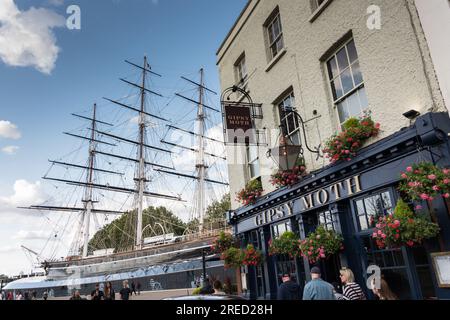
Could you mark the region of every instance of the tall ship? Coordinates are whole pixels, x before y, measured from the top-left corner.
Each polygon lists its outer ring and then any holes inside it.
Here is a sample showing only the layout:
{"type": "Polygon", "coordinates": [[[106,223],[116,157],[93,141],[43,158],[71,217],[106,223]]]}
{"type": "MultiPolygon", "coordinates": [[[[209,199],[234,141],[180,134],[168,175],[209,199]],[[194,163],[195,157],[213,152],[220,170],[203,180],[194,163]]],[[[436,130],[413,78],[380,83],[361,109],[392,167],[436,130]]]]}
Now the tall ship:
{"type": "Polygon", "coordinates": [[[54,186],[57,196],[42,204],[21,208],[42,214],[44,219],[48,219],[47,213],[58,214],[65,223],[59,223],[47,241],[47,256],[41,251],[23,247],[43,273],[10,282],[3,290],[49,292],[55,296],[66,296],[76,289],[87,295],[95,284],[110,281],[119,289],[123,280],[139,282],[144,290],[160,290],[192,287],[204,273],[222,278],[234,276],[223,269],[223,262],[216,258],[207,259],[208,250],[218,233],[226,229],[225,219],[213,220],[206,218],[207,206],[224,195],[228,190],[223,142],[220,136],[214,137],[208,136],[215,130],[214,117],[221,123],[221,111],[214,107],[208,96],[217,94],[205,85],[203,68],[199,73],[199,80],[181,77],[186,89],[167,98],[153,88],[153,80],[162,76],[153,71],[145,56],[142,65],[125,60],[135,73],[120,80],[131,90],[127,96],[117,99],[105,98],[102,107],[108,119],[100,118],[97,103],[85,113],[73,114],[82,124],[75,132],[65,132],[66,136],[81,141],[80,147],[61,159],[50,161],[51,167],[43,178],[54,186]],[[62,237],[63,232],[72,238],[65,257],[57,258],[57,245],[61,242],[51,238],[62,237]],[[170,107],[177,102],[183,104],[181,108],[170,107]],[[185,216],[179,217],[171,211],[185,216]]]}

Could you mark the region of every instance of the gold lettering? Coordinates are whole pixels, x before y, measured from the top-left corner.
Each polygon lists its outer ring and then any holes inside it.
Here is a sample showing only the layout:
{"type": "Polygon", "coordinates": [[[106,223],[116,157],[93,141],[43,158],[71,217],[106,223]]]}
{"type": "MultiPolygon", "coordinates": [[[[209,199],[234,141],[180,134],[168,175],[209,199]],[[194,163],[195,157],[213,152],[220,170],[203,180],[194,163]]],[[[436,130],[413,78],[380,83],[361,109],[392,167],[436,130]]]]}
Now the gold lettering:
{"type": "Polygon", "coordinates": [[[359,175],[358,175],[356,176],[355,176],[346,180],[347,185],[348,195],[353,195],[353,194],[361,192],[361,187],[359,177],[359,175]]]}
{"type": "Polygon", "coordinates": [[[328,191],[324,189],[320,189],[316,194],[316,199],[319,204],[324,204],[328,202],[329,196],[328,191]]]}
{"type": "Polygon", "coordinates": [[[331,186],[331,190],[335,195],[335,200],[339,200],[341,197],[340,190],[341,190],[343,186],[342,187],[342,182],[338,182],[340,183],[337,183],[331,186]]]}
{"type": "Polygon", "coordinates": [[[302,197],[303,202],[304,206],[304,209],[310,209],[310,208],[314,207],[314,203],[313,201],[312,194],[309,194],[309,195],[302,197]]]}

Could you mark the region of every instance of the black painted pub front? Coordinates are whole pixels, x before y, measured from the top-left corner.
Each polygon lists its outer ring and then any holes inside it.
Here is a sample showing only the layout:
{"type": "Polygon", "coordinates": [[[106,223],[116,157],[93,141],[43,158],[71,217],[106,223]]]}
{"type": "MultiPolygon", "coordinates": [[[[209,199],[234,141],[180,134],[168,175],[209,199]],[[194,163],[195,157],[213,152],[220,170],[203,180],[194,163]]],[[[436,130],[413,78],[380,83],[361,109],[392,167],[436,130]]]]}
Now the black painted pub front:
{"type": "Polygon", "coordinates": [[[370,218],[392,213],[399,196],[397,189],[401,173],[411,164],[429,161],[442,168],[450,167],[450,147],[449,143],[450,121],[448,113],[428,113],[418,118],[414,124],[361,150],[357,157],[348,162],[331,165],[313,173],[296,185],[280,189],[260,198],[257,203],[228,212],[228,222],[232,225],[234,234],[241,239],[242,246],[251,243],[264,253],[264,263],[257,267],[241,267],[243,288],[251,299],[275,299],[282,275],[288,273],[303,287],[310,279],[309,271],[312,266],[307,259],[276,255],[268,256],[268,241],[287,230],[297,233],[302,239],[320,224],[341,234],[344,239],[344,251],[318,263],[322,271],[322,278],[330,283],[339,282],[339,269],[345,266],[352,269],[358,282],[370,299],[374,297],[365,282],[371,274],[367,273],[369,265],[377,265],[393,291],[401,299],[450,299],[450,288],[441,285],[437,278],[437,273],[430,254],[450,252],[450,201],[441,197],[421,203],[423,213],[429,214],[431,220],[439,224],[441,230],[439,236],[418,246],[379,250],[372,239],[373,227],[370,218]]]}

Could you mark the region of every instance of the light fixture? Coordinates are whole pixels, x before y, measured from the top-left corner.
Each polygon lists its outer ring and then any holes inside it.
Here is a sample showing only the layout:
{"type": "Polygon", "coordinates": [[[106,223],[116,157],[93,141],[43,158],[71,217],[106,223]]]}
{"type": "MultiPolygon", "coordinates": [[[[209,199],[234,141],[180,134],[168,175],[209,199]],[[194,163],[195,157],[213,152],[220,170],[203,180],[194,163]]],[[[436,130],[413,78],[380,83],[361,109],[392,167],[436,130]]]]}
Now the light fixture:
{"type": "Polygon", "coordinates": [[[303,150],[302,145],[296,145],[292,144],[291,140],[282,135],[281,136],[279,142],[279,146],[269,149],[268,154],[279,167],[282,171],[288,170],[292,170],[295,166],[299,157],[303,150]]]}
{"type": "Polygon", "coordinates": [[[403,116],[412,121],[413,120],[419,116],[420,114],[421,113],[416,110],[412,109],[408,111],[404,113],[403,112],[403,116]]]}

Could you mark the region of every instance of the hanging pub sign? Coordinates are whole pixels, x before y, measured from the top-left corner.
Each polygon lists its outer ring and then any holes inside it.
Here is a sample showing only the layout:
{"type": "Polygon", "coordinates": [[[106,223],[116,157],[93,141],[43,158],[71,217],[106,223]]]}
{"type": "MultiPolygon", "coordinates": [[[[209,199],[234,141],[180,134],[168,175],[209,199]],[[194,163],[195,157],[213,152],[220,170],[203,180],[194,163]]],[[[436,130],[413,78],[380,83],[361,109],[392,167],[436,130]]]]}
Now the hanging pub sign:
{"type": "Polygon", "coordinates": [[[254,144],[256,141],[252,115],[251,108],[246,105],[243,106],[238,103],[232,102],[224,102],[223,104],[225,129],[226,143],[229,144],[254,144]]]}

